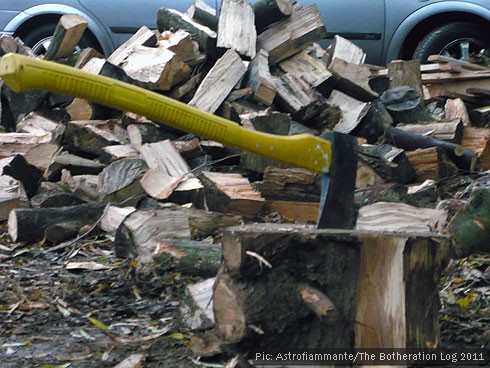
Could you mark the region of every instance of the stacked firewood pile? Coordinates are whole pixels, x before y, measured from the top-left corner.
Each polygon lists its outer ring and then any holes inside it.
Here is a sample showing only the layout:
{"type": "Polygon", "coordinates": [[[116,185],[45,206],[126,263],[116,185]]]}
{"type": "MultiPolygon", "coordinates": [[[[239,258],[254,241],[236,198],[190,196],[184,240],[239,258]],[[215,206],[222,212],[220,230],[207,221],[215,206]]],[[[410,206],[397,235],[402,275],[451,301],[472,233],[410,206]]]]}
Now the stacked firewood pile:
{"type": "MultiPolygon", "coordinates": [[[[490,180],[484,172],[490,169],[490,70],[482,65],[435,56],[424,66],[417,61],[394,61],[384,68],[365,64],[365,52],[343,37],[335,36],[328,49],[318,43],[328,35],[315,4],[303,7],[288,0],[263,1],[250,5],[245,1],[223,1],[219,16],[199,0],[184,14],[163,7],[157,14],[158,31],[144,27],[106,58],[93,49],[73,50],[88,23],[74,14],[62,17],[45,58],[150,89],[255,130],[282,135],[304,133],[318,134],[327,128],[359,137],[358,203],[361,208],[357,229],[449,232],[459,246],[457,255],[488,247],[488,195],[485,187],[490,180]]],[[[102,232],[115,235],[116,255],[137,260],[141,269],[158,265],[202,276],[215,276],[221,262],[221,228],[253,221],[315,223],[320,195],[319,175],[203,139],[127,111],[119,111],[84,100],[42,91],[14,93],[2,84],[0,150],[2,173],[0,177],[0,220],[8,220],[8,232],[13,241],[59,243],[102,232]]],[[[19,40],[4,35],[0,39],[0,55],[11,52],[37,57],[19,40]]],[[[198,328],[211,321],[204,319],[198,328]]]]}

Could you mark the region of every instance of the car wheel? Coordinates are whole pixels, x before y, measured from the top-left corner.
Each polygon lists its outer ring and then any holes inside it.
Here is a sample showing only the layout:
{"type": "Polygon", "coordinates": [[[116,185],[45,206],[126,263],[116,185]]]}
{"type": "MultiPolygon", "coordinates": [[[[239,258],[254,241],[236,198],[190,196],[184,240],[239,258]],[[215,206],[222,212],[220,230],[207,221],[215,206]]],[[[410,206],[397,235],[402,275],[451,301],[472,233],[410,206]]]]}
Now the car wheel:
{"type": "Polygon", "coordinates": [[[418,59],[424,64],[430,55],[443,55],[462,60],[468,60],[470,56],[490,50],[490,35],[486,27],[474,23],[462,22],[455,22],[440,27],[434,30],[425,37],[418,45],[413,55],[413,59],[418,59]]]}
{"type": "MultiPolygon", "coordinates": [[[[47,23],[34,28],[25,34],[21,37],[24,43],[29,46],[36,55],[40,55],[45,53],[50,43],[56,27],[56,24],[51,23],[47,23]]],[[[85,33],[80,40],[78,47],[81,49],[91,47],[99,50],[100,46],[91,40],[85,33]]]]}

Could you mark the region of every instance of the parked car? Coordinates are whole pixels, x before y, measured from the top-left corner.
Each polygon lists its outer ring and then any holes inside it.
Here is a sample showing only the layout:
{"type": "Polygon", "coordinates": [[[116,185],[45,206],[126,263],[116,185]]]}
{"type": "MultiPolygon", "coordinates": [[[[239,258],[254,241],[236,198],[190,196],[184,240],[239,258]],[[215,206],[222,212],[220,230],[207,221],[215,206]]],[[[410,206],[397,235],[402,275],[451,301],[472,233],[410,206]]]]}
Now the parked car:
{"type": "MultiPolygon", "coordinates": [[[[366,62],[374,64],[383,65],[392,60],[416,58],[425,61],[429,55],[439,53],[467,60],[470,54],[488,51],[490,43],[490,0],[408,0],[404,1],[390,0],[297,0],[302,4],[316,3],[323,17],[330,39],[336,34],[352,40],[364,49],[368,55],[366,62]]],[[[80,43],[81,47],[91,46],[109,54],[133,33],[143,25],[156,28],[156,15],[159,8],[163,6],[184,11],[191,5],[191,0],[57,0],[44,1],[30,0],[17,0],[15,1],[2,1],[0,5],[0,32],[20,37],[38,53],[43,52],[60,16],[67,13],[75,13],[83,16],[89,21],[88,30],[80,43]]],[[[210,6],[219,7],[219,0],[206,0],[210,6]]],[[[330,40],[326,39],[322,44],[326,46],[330,40]]]]}

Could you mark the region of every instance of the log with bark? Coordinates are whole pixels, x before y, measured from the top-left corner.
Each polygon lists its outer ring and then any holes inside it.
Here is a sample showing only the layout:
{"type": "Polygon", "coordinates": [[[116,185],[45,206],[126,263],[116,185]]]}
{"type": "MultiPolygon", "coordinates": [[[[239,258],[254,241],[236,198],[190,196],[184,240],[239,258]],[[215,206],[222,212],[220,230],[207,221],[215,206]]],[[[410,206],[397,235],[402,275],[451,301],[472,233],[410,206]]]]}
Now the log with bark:
{"type": "Polygon", "coordinates": [[[52,60],[70,56],[79,42],[88,25],[88,21],[83,17],[77,14],[65,14],[59,19],[52,38],[44,56],[46,60],[52,60]]]}

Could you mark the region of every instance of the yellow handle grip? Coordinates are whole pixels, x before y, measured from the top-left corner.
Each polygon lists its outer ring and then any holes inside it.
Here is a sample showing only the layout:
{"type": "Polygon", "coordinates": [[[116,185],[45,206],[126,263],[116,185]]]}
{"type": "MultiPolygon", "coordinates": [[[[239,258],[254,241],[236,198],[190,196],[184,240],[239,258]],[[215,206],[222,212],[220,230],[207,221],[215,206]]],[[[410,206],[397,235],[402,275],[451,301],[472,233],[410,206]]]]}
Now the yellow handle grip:
{"type": "Polygon", "coordinates": [[[113,107],[125,111],[130,111],[145,116],[150,119],[232,147],[236,147],[268,157],[285,163],[319,172],[327,173],[331,164],[331,145],[329,141],[309,134],[300,134],[292,136],[282,136],[264,133],[246,129],[231,121],[203,111],[178,101],[148,90],[110,78],[89,73],[79,69],[52,62],[15,54],[8,54],[1,57],[0,76],[8,87],[17,92],[35,89],[44,89],[68,95],[87,99],[97,103],[113,107]]]}

